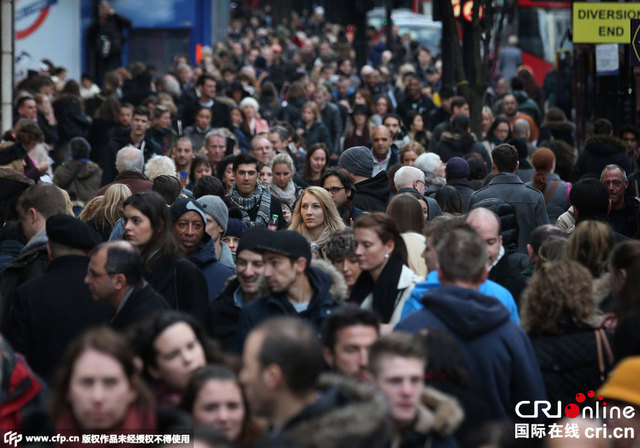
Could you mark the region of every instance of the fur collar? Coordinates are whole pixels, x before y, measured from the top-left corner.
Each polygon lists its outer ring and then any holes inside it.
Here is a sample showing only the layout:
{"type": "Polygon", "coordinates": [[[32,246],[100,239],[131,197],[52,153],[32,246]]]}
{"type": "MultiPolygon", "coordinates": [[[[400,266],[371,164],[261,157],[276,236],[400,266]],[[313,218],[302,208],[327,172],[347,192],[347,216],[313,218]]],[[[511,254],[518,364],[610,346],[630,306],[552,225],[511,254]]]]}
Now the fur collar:
{"type": "Polygon", "coordinates": [[[587,139],[584,146],[586,149],[589,145],[596,144],[608,144],[615,147],[623,154],[627,154],[627,148],[624,142],[620,139],[614,136],[604,135],[593,135],[587,139]]]}
{"type": "Polygon", "coordinates": [[[334,267],[332,263],[327,260],[321,259],[313,259],[311,262],[311,266],[319,269],[327,273],[331,276],[331,286],[329,292],[335,302],[341,302],[347,299],[348,295],[348,288],[342,274],[334,267]]]}
{"type": "Polygon", "coordinates": [[[12,169],[8,168],[4,168],[0,167],[0,178],[12,180],[25,183],[30,185],[34,183],[33,181],[25,176],[21,173],[12,169]]]}
{"type": "Polygon", "coordinates": [[[351,398],[341,403],[333,403],[329,410],[296,423],[285,431],[289,434],[306,448],[320,448],[346,446],[369,446],[362,443],[358,444],[367,440],[375,440],[375,435],[385,428],[388,410],[384,397],[371,386],[351,379],[333,374],[326,374],[320,377],[319,388],[320,392],[337,387],[351,398]]]}
{"type": "Polygon", "coordinates": [[[421,433],[426,433],[430,431],[434,431],[442,436],[452,435],[464,419],[464,412],[456,399],[437,390],[431,387],[425,387],[422,398],[423,406],[419,407],[418,417],[414,426],[415,430],[421,433]]]}
{"type": "MultiPolygon", "coordinates": [[[[311,261],[311,266],[319,269],[327,273],[331,276],[331,285],[329,292],[335,302],[341,302],[347,299],[348,295],[348,288],[342,275],[329,261],[322,259],[315,259],[311,261]]],[[[264,277],[260,277],[258,284],[259,297],[267,297],[271,294],[268,288],[267,282],[265,281],[264,277]]],[[[225,282],[225,288],[226,288],[237,279],[237,275],[233,275],[225,282]]]]}

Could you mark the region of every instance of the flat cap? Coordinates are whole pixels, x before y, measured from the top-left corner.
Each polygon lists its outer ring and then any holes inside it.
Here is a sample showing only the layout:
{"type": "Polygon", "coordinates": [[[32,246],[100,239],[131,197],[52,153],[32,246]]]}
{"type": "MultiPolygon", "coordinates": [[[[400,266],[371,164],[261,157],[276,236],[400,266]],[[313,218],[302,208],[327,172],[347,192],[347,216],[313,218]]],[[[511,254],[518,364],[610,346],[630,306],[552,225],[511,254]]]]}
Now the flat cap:
{"type": "Polygon", "coordinates": [[[101,238],[98,233],[85,222],[71,216],[62,214],[58,214],[47,219],[46,224],[46,233],[49,241],[72,248],[89,251],[102,242],[101,238]]]}

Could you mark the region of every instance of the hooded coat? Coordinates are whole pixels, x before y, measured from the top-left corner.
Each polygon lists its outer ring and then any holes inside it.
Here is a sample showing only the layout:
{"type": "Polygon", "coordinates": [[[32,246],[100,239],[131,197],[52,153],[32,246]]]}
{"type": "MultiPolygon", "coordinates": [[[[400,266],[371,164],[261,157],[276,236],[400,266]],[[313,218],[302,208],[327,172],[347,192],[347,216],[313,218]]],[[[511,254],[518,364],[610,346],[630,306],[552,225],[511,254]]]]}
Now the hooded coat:
{"type": "Polygon", "coordinates": [[[57,186],[70,192],[76,192],[77,199],[85,203],[91,200],[96,194],[101,185],[102,170],[96,163],[91,161],[71,160],[55,169],[53,181],[57,186]]]}
{"type": "Polygon", "coordinates": [[[189,256],[189,260],[199,268],[203,273],[207,283],[209,304],[220,294],[223,289],[227,280],[234,274],[233,270],[218,261],[215,252],[213,240],[207,235],[203,240],[206,238],[207,242],[201,241],[196,252],[189,256]]]}
{"type": "Polygon", "coordinates": [[[515,405],[522,400],[546,400],[546,395],[543,380],[530,340],[524,331],[509,319],[509,311],[497,300],[472,289],[449,285],[424,294],[422,301],[425,308],[410,315],[396,326],[396,330],[415,333],[424,328],[440,328],[448,332],[455,340],[461,349],[468,371],[472,373],[470,390],[489,404],[493,413],[492,418],[515,419],[515,405]]]}
{"type": "Polygon", "coordinates": [[[618,164],[625,172],[630,174],[632,170],[631,162],[626,154],[626,146],[621,140],[615,137],[606,135],[594,135],[585,142],[585,146],[576,163],[577,179],[581,178],[585,173],[591,175],[599,179],[602,171],[604,167],[610,164],[618,164]]]}
{"type": "Polygon", "coordinates": [[[457,443],[452,435],[462,422],[465,416],[463,411],[456,399],[434,388],[426,386],[423,391],[421,403],[414,421],[410,427],[405,429],[401,435],[400,440],[394,440],[400,448],[419,448],[428,447],[433,448],[458,447],[457,443]]]}
{"type": "Polygon", "coordinates": [[[343,277],[331,263],[327,261],[317,259],[312,261],[310,266],[305,272],[313,290],[313,294],[306,311],[298,313],[286,297],[286,293],[271,294],[262,299],[255,300],[243,307],[239,317],[235,342],[236,352],[241,353],[247,336],[252,329],[266,319],[277,316],[297,316],[308,322],[319,332],[324,319],[347,298],[348,289],[343,277]]]}
{"type": "Polygon", "coordinates": [[[385,448],[389,445],[390,433],[386,400],[373,387],[342,376],[327,374],[320,377],[318,392],[318,400],[289,421],[282,430],[282,434],[292,438],[305,448],[337,448],[341,447],[360,448],[385,448]]]}
{"type": "Polygon", "coordinates": [[[460,157],[462,158],[467,154],[475,152],[481,155],[488,169],[491,167],[491,158],[485,146],[479,142],[475,141],[473,135],[469,133],[464,134],[454,133],[450,131],[445,131],[441,136],[434,152],[440,156],[441,160],[445,163],[453,157],[460,157]]]}
{"type": "Polygon", "coordinates": [[[390,194],[390,187],[386,172],[382,171],[372,178],[356,183],[355,185],[356,191],[353,197],[352,203],[353,207],[358,208],[364,211],[369,212],[380,211],[384,212],[386,209],[386,204],[390,194]]]}
{"type": "Polygon", "coordinates": [[[35,411],[44,407],[46,402],[45,389],[42,383],[33,373],[23,358],[16,354],[4,339],[0,338],[0,354],[2,358],[0,365],[0,427],[6,433],[10,431],[20,431],[25,429],[21,425],[24,415],[31,410],[35,411]]]}

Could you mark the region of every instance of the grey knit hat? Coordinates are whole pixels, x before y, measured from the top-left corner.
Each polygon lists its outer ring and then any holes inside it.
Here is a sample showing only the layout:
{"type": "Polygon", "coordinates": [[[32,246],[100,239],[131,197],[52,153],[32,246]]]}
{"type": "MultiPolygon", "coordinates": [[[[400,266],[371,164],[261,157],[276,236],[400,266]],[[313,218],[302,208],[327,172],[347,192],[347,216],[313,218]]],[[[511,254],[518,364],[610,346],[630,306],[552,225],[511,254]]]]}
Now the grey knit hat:
{"type": "Polygon", "coordinates": [[[218,196],[210,195],[206,195],[196,199],[202,206],[205,212],[213,217],[219,225],[223,228],[224,232],[228,231],[227,230],[228,220],[228,209],[226,205],[222,199],[218,196]]]}
{"type": "Polygon", "coordinates": [[[344,168],[352,174],[364,177],[371,178],[372,176],[374,165],[372,151],[364,146],[357,146],[348,149],[341,154],[338,163],[339,167],[344,168]]]}

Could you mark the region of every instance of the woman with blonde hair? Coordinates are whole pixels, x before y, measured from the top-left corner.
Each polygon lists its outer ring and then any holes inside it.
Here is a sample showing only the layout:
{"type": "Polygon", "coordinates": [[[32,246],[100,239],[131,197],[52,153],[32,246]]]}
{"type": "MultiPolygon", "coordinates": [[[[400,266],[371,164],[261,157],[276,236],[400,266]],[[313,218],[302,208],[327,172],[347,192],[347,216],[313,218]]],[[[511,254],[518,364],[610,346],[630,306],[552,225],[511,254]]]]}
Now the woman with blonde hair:
{"type": "Polygon", "coordinates": [[[537,267],[528,286],[523,295],[523,301],[521,306],[522,326],[528,333],[539,362],[548,397],[551,402],[561,401],[568,402],[574,399],[575,391],[595,390],[601,385],[603,378],[610,367],[614,357],[608,357],[606,347],[610,345],[611,335],[603,330],[594,328],[597,309],[592,293],[592,277],[589,270],[576,261],[563,260],[543,263],[537,267]],[[598,344],[603,354],[603,366],[599,367],[598,352],[598,344]]]}
{"type": "Polygon", "coordinates": [[[303,235],[311,245],[314,258],[324,258],[324,247],[334,233],[338,230],[343,228],[344,224],[330,195],[324,188],[312,186],[305,189],[296,205],[292,216],[292,220],[289,230],[293,230],[303,235]]]}
{"type": "Polygon", "coordinates": [[[301,188],[297,186],[293,180],[295,173],[295,167],[292,159],[287,153],[282,153],[275,156],[272,162],[272,182],[269,186],[269,192],[278,198],[292,210],[293,210],[296,203],[302,192],[301,188]]]}
{"type": "Polygon", "coordinates": [[[425,147],[417,141],[411,141],[400,150],[399,157],[399,164],[409,166],[414,166],[417,158],[425,152],[425,147]]]}
{"type": "Polygon", "coordinates": [[[608,259],[610,253],[615,243],[613,230],[607,223],[593,220],[587,220],[578,224],[575,230],[569,237],[566,252],[566,257],[570,260],[576,261],[587,268],[593,277],[593,294],[596,304],[601,304],[602,301],[610,295],[611,290],[609,282],[608,259]]]}
{"type": "Polygon", "coordinates": [[[541,147],[536,150],[532,157],[532,164],[535,170],[532,181],[526,183],[526,185],[538,189],[543,195],[545,200],[547,212],[550,222],[556,222],[557,218],[567,210],[571,205],[569,199],[571,184],[562,180],[555,172],[556,159],[554,153],[550,149],[541,147]]]}
{"type": "Polygon", "coordinates": [[[93,217],[86,222],[99,233],[104,241],[108,240],[114,225],[119,219],[123,217],[123,202],[133,194],[126,184],[114,184],[105,191],[104,198],[102,205],[97,211],[93,217]]]}

